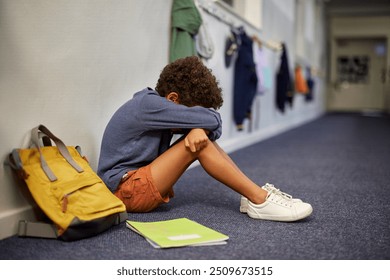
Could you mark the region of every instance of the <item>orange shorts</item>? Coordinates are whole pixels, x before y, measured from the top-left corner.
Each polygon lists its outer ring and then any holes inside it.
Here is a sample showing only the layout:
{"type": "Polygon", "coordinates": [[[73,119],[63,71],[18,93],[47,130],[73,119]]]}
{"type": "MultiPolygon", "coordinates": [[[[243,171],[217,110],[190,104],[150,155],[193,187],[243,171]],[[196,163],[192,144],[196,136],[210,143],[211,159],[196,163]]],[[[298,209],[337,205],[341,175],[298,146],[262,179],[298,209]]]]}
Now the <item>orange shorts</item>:
{"type": "Polygon", "coordinates": [[[153,183],[153,180],[151,174],[150,167],[151,166],[147,165],[136,170],[130,171],[125,174],[117,189],[114,194],[120,199],[122,200],[126,207],[127,212],[147,212],[151,211],[156,208],[160,205],[168,202],[171,197],[173,197],[173,190],[170,191],[169,194],[164,197],[162,197],[160,193],[153,183]]]}

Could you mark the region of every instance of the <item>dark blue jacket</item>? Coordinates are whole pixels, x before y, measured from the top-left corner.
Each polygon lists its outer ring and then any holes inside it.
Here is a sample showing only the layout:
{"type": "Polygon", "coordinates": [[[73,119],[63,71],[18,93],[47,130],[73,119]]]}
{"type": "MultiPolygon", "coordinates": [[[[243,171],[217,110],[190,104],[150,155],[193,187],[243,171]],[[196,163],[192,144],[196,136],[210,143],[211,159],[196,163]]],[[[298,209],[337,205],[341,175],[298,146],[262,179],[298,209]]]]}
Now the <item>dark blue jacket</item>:
{"type": "Polygon", "coordinates": [[[234,120],[239,130],[244,121],[244,119],[250,116],[252,104],[256,93],[257,83],[258,79],[257,78],[255,65],[253,57],[253,48],[252,50],[253,43],[252,39],[248,36],[243,29],[240,35],[241,43],[236,61],[234,75],[234,101],[233,106],[234,120]]]}
{"type": "Polygon", "coordinates": [[[294,93],[292,84],[292,80],[290,74],[290,70],[289,66],[287,48],[283,42],[282,47],[282,51],[281,56],[280,67],[277,73],[276,78],[276,106],[281,112],[285,112],[285,104],[287,103],[292,107],[293,99],[293,95],[294,93]]]}
{"type": "Polygon", "coordinates": [[[308,101],[312,101],[314,97],[314,87],[315,83],[311,73],[311,67],[307,67],[306,70],[307,83],[309,91],[308,92],[305,96],[305,100],[308,101]]]}

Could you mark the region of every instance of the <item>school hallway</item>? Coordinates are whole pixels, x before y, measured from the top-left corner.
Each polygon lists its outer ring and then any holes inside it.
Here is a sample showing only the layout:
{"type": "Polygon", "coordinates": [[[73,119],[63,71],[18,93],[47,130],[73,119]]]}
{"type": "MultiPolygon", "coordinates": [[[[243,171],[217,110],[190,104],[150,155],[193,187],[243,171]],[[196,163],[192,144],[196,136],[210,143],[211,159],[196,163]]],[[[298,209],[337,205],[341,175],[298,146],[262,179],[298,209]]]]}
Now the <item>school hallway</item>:
{"type": "Polygon", "coordinates": [[[95,237],[72,242],[33,238],[10,237],[0,241],[0,259],[19,260],[25,259],[48,260],[86,259],[91,260],[133,260],[168,260],[172,259],[183,260],[195,259],[202,260],[255,260],[381,260],[390,258],[390,171],[390,116],[382,114],[329,113],[309,123],[235,152],[230,155],[247,175],[260,184],[271,182],[284,191],[311,203],[314,210],[311,216],[299,222],[286,223],[255,220],[239,212],[240,196],[212,179],[198,166],[188,170],[175,187],[175,197],[167,204],[148,214],[128,214],[129,220],[154,221],[186,217],[228,235],[227,245],[168,249],[155,249],[142,237],[131,231],[122,223],[95,237]]]}

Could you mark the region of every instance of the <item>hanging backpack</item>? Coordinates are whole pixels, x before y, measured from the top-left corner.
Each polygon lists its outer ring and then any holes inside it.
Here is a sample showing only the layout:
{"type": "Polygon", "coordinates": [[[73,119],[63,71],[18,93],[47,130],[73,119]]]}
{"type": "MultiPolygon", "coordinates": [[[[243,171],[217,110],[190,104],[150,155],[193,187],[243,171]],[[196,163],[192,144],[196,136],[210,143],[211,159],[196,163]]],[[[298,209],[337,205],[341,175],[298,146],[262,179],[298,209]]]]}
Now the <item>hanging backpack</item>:
{"type": "Polygon", "coordinates": [[[52,223],[20,221],[18,235],[49,238],[56,238],[66,241],[76,240],[96,235],[127,219],[126,206],[107,187],[98,175],[94,172],[85,158],[81,156],[79,147],[67,147],[60,139],[55,136],[43,125],[39,125],[31,130],[31,148],[23,149],[14,149],[9,156],[9,164],[26,184],[35,202],[52,223]],[[51,139],[56,145],[51,147],[51,139]]]}

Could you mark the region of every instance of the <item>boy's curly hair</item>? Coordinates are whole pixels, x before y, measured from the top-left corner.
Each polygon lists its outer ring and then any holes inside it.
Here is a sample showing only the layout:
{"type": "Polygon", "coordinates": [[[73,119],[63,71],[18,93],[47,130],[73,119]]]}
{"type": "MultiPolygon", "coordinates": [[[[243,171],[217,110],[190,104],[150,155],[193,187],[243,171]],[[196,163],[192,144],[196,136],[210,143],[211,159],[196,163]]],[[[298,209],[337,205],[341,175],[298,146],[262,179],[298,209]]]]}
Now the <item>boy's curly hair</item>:
{"type": "Polygon", "coordinates": [[[217,81],[211,70],[206,67],[198,57],[194,56],[181,58],[165,66],[161,73],[156,86],[156,90],[160,96],[165,97],[171,92],[176,92],[179,96],[179,103],[190,107],[193,106],[199,106],[217,109],[221,107],[223,102],[222,94],[222,90],[219,86],[217,81]]]}

